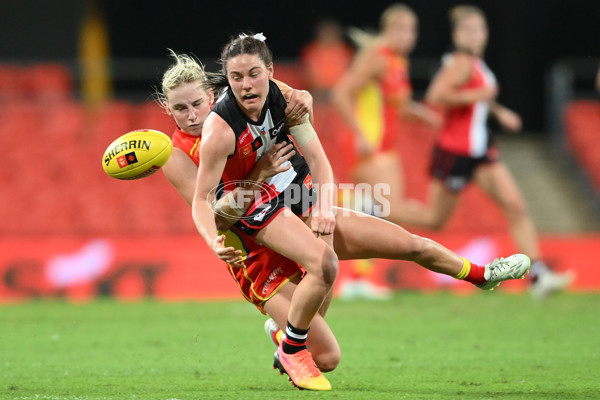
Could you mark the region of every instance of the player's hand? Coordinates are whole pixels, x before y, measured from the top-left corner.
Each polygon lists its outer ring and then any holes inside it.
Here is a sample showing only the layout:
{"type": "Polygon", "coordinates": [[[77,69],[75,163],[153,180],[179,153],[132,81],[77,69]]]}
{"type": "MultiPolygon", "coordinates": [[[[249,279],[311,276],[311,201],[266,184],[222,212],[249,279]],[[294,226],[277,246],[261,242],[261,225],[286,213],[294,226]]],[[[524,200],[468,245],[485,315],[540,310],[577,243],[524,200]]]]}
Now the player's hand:
{"type": "Polygon", "coordinates": [[[374,150],[373,148],[367,140],[362,132],[360,132],[355,134],[355,148],[357,155],[361,158],[365,158],[373,154],[374,150]]]}
{"type": "Polygon", "coordinates": [[[502,107],[495,112],[495,116],[499,124],[506,130],[512,133],[515,133],[520,131],[522,127],[522,121],[520,116],[516,113],[506,108],[502,107]]]}
{"type": "Polygon", "coordinates": [[[494,85],[490,87],[484,87],[480,89],[479,90],[480,100],[482,101],[491,102],[495,100],[498,95],[499,89],[497,85],[494,85]]]}
{"type": "Polygon", "coordinates": [[[329,235],[333,233],[335,228],[336,220],[333,211],[329,210],[320,210],[318,205],[317,205],[311,215],[310,221],[310,225],[311,229],[316,236],[325,235],[329,235]]]}
{"type": "Polygon", "coordinates": [[[285,110],[285,114],[289,125],[293,126],[301,123],[306,114],[312,112],[313,102],[312,95],[307,91],[294,89],[289,92],[286,101],[288,104],[285,110]]]}
{"type": "Polygon", "coordinates": [[[272,146],[259,160],[254,168],[257,169],[258,173],[257,181],[262,182],[270,177],[286,171],[291,168],[291,163],[288,162],[291,157],[296,154],[291,143],[283,142],[279,142],[272,146]]]}
{"type": "Polygon", "coordinates": [[[444,118],[437,112],[426,108],[423,112],[422,119],[425,124],[434,130],[439,130],[442,126],[444,122],[444,118]]]}
{"type": "Polygon", "coordinates": [[[241,250],[236,250],[232,247],[225,247],[225,235],[220,235],[213,239],[209,244],[210,247],[221,260],[229,264],[236,263],[242,261],[241,250]]]}

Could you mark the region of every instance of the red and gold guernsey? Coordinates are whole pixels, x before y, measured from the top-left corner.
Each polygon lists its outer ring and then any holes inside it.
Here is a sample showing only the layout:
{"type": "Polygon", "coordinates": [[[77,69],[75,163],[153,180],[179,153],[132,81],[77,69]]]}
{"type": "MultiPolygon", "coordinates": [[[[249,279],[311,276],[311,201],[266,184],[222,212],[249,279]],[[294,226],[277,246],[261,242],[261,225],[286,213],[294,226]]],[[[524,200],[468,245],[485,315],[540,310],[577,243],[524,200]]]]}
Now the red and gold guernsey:
{"type": "MultiPolygon", "coordinates": [[[[438,146],[444,150],[458,155],[479,158],[486,155],[491,145],[491,139],[487,125],[489,110],[489,104],[483,100],[463,107],[454,107],[447,110],[444,124],[438,140],[438,146]]],[[[470,79],[457,90],[477,89],[496,86],[496,77],[481,58],[471,56],[472,72],[470,79]]],[[[453,56],[449,55],[443,58],[445,63],[450,61],[453,56]]]]}
{"type": "MultiPolygon", "coordinates": [[[[264,246],[260,245],[253,239],[247,235],[243,234],[233,225],[230,229],[222,233],[226,235],[225,245],[233,247],[242,251],[242,256],[244,260],[254,256],[266,250],[264,246]]],[[[172,139],[173,146],[181,150],[199,167],[199,150],[201,137],[188,134],[176,128],[173,134],[172,139]]]]}
{"type": "Polygon", "coordinates": [[[400,129],[401,110],[412,99],[412,87],[409,77],[409,63],[406,58],[398,54],[386,45],[381,45],[374,50],[385,60],[385,69],[383,75],[374,82],[368,85],[359,95],[356,108],[356,116],[363,132],[365,133],[367,141],[377,150],[386,151],[392,149],[394,136],[400,129]]]}

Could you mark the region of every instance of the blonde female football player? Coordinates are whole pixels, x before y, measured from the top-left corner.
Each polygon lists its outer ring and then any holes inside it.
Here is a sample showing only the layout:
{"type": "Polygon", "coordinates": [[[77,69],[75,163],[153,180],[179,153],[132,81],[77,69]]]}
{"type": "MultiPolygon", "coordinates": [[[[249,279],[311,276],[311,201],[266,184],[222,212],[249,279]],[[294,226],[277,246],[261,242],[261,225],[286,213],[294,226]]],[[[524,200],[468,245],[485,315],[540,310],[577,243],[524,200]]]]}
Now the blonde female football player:
{"type": "MultiPolygon", "coordinates": [[[[214,101],[212,93],[203,89],[204,73],[200,65],[190,57],[172,54],[176,62],[163,76],[161,102],[178,125],[173,135],[174,151],[163,171],[188,204],[192,204],[200,155],[198,150],[205,120],[214,101]]],[[[300,270],[297,264],[258,244],[235,226],[231,226],[233,219],[217,215],[217,224],[221,231],[226,231],[226,239],[220,235],[219,240],[225,240],[225,246],[216,254],[224,261],[228,263],[227,268],[239,285],[244,297],[272,317],[279,326],[285,325],[292,297],[300,280],[300,270]],[[262,292],[268,280],[267,291],[262,292]]],[[[397,226],[369,217],[360,219],[363,233],[342,232],[334,237],[334,245],[340,259],[381,257],[402,258],[403,246],[398,246],[405,237],[406,232],[397,226]]],[[[333,370],[339,361],[340,351],[334,336],[322,317],[326,309],[326,304],[312,321],[307,346],[321,371],[333,370]]],[[[262,182],[271,175],[288,170],[290,166],[280,165],[291,157],[291,146],[278,144],[265,153],[247,179],[262,182]]],[[[464,275],[462,259],[459,263],[428,262],[434,270],[453,276],[464,275]]],[[[485,283],[497,284],[508,275],[491,266],[485,283]]],[[[288,114],[301,116],[306,109],[302,107],[303,101],[288,104],[288,114]]],[[[227,210],[223,215],[231,215],[240,210],[232,210],[226,195],[217,203],[217,207],[227,210]]],[[[289,98],[302,100],[303,93],[281,86],[289,98]]],[[[352,221],[342,221],[336,225],[336,229],[351,227],[352,221]]],[[[429,249],[414,252],[427,260],[429,249]]],[[[475,276],[478,269],[473,266],[471,275],[475,276]]],[[[426,246],[437,246],[433,242],[427,241],[426,246]]],[[[238,205],[246,210],[249,204],[238,205]]],[[[466,280],[477,283],[467,276],[466,280]]]]}
{"type": "MultiPolygon", "coordinates": [[[[428,108],[412,100],[412,89],[409,77],[409,55],[416,43],[418,19],[414,11],[406,5],[397,3],[390,6],[381,14],[381,34],[374,36],[356,31],[351,32],[360,49],[351,66],[338,82],[333,91],[332,101],[353,132],[357,156],[352,174],[355,181],[372,185],[384,183],[389,186],[389,194],[383,198],[391,204],[389,213],[380,217],[397,224],[402,224],[406,214],[403,170],[399,154],[394,149],[395,136],[402,134],[401,119],[411,119],[420,121],[436,128],[441,122],[439,116],[428,108]]],[[[344,282],[341,289],[344,297],[385,298],[388,290],[373,284],[368,278],[372,269],[368,265],[356,264],[352,279],[344,282]]]]}

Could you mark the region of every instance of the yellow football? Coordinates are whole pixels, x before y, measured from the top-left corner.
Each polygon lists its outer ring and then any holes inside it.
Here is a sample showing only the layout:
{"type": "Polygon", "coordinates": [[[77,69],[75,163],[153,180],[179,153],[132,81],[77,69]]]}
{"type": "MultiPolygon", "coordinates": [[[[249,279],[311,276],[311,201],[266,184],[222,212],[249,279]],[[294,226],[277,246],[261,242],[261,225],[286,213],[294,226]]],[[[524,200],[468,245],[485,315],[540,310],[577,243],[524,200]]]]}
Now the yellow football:
{"type": "Polygon", "coordinates": [[[142,129],[129,132],[120,137],[108,146],[103,156],[102,163],[104,171],[110,176],[117,179],[126,180],[130,180],[139,179],[151,175],[165,165],[169,158],[172,152],[172,143],[169,137],[163,133],[155,130],[147,129],[142,129]]]}

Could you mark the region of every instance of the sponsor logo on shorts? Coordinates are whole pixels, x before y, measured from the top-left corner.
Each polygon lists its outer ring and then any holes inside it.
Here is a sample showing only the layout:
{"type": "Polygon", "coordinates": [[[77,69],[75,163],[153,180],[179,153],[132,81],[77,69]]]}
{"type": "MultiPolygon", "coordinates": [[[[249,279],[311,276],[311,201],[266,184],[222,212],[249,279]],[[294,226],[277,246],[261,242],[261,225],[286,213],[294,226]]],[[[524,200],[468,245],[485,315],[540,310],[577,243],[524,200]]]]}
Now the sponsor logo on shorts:
{"type": "Polygon", "coordinates": [[[271,272],[263,285],[263,287],[261,293],[263,296],[267,294],[270,285],[283,271],[282,267],[277,267],[271,272]]]}
{"type": "Polygon", "coordinates": [[[269,210],[271,209],[271,205],[268,205],[259,213],[254,216],[253,219],[255,221],[262,221],[266,215],[269,210]]]}

